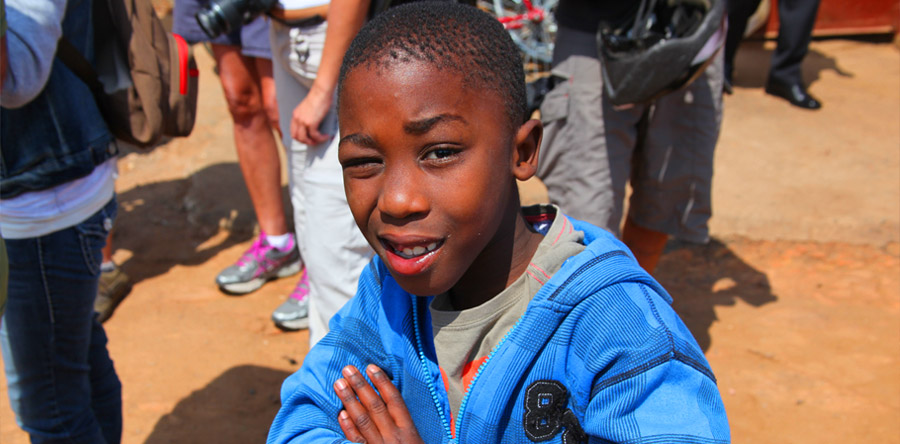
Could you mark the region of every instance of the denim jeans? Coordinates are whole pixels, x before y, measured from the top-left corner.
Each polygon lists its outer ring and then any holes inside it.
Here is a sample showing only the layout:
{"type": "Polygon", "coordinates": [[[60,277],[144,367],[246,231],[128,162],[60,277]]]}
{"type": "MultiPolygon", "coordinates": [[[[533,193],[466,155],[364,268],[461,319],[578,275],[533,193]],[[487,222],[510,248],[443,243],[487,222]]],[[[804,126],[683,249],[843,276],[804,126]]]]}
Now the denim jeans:
{"type": "Polygon", "coordinates": [[[111,444],[120,442],[122,426],[121,385],[107,350],[107,337],[93,310],[93,304],[97,293],[103,247],[116,212],[116,203],[114,197],[104,208],[79,224],[41,237],[22,239],[6,239],[9,260],[10,276],[7,308],[0,327],[0,337],[11,405],[19,425],[30,434],[32,443],[70,443],[111,444]]]}

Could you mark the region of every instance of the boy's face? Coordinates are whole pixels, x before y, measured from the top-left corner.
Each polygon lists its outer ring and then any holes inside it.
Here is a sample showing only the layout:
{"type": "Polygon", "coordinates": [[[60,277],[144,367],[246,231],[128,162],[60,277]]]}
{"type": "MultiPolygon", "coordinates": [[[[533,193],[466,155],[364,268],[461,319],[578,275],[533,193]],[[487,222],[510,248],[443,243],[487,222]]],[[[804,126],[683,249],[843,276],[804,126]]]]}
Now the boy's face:
{"type": "MultiPolygon", "coordinates": [[[[489,267],[490,250],[514,237],[512,220],[518,217],[518,199],[514,177],[533,174],[533,168],[523,172],[517,141],[522,131],[510,127],[503,101],[493,91],[463,85],[461,75],[451,70],[438,70],[426,62],[393,62],[388,67],[365,64],[353,69],[344,80],[339,111],[341,134],[339,153],[348,201],[356,223],[401,286],[414,295],[433,295],[448,291],[464,278],[470,267],[489,267]]],[[[507,277],[484,270],[481,276],[497,274],[499,280],[507,277]]]]}

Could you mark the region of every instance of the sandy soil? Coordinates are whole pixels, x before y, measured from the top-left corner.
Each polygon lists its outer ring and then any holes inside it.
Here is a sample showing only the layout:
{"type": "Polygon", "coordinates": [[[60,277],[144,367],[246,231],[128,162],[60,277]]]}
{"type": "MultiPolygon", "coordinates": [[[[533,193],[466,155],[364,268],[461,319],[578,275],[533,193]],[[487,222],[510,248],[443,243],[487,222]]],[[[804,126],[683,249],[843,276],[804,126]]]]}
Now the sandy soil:
{"type": "MultiPolygon", "coordinates": [[[[893,44],[842,40],[814,41],[806,69],[812,90],[826,105],[819,113],[798,110],[761,92],[772,44],[747,43],[739,55],[735,94],[726,98],[726,114],[717,155],[711,244],[703,246],[670,243],[656,276],[675,297],[675,306],[702,345],[717,375],[736,443],[900,443],[900,178],[900,54],[893,44]]],[[[283,333],[273,326],[268,316],[294,286],[291,278],[272,283],[252,295],[229,298],[214,288],[213,277],[249,246],[255,231],[253,213],[235,158],[230,123],[209,55],[196,48],[201,74],[200,116],[192,137],[172,141],[150,152],[129,152],[121,158],[118,188],[121,207],[115,235],[115,258],[134,281],[134,289],[106,325],[110,350],[124,386],[124,443],[262,442],[279,404],[279,382],[299,367],[307,350],[307,333],[283,333]]],[[[17,428],[6,400],[5,380],[0,384],[0,443],[27,443],[27,436],[17,428]]],[[[542,199],[540,183],[522,186],[528,199],[542,199]]]]}

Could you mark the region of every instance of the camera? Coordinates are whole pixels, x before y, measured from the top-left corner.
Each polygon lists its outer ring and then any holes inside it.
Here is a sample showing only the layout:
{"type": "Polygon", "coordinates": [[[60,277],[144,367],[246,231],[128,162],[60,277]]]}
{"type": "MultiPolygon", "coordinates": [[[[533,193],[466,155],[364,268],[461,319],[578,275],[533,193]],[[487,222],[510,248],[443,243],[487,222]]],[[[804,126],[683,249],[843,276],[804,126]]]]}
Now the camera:
{"type": "Polygon", "coordinates": [[[277,0],[214,0],[196,13],[195,17],[201,28],[211,39],[223,34],[230,33],[242,25],[250,22],[256,17],[276,5],[277,0]]]}

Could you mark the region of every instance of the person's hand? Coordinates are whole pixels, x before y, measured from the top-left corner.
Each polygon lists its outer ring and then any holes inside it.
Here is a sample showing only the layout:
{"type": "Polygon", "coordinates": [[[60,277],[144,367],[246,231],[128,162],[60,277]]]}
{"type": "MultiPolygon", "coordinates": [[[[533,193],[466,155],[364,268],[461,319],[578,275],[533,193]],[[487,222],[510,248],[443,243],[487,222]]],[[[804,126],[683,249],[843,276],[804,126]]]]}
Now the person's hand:
{"type": "Polygon", "coordinates": [[[329,111],[331,107],[333,99],[333,95],[318,88],[314,84],[307,95],[293,111],[290,127],[292,138],[310,146],[319,144],[328,140],[334,134],[322,134],[319,130],[319,126],[329,111]]]}
{"type": "Polygon", "coordinates": [[[343,377],[334,383],[334,390],[343,403],[344,409],[339,413],[338,420],[345,437],[350,441],[369,444],[392,443],[423,443],[418,433],[400,393],[387,376],[384,371],[374,365],[369,365],[366,370],[381,396],[370,386],[358,369],[353,366],[347,366],[342,371],[343,377]]]}

